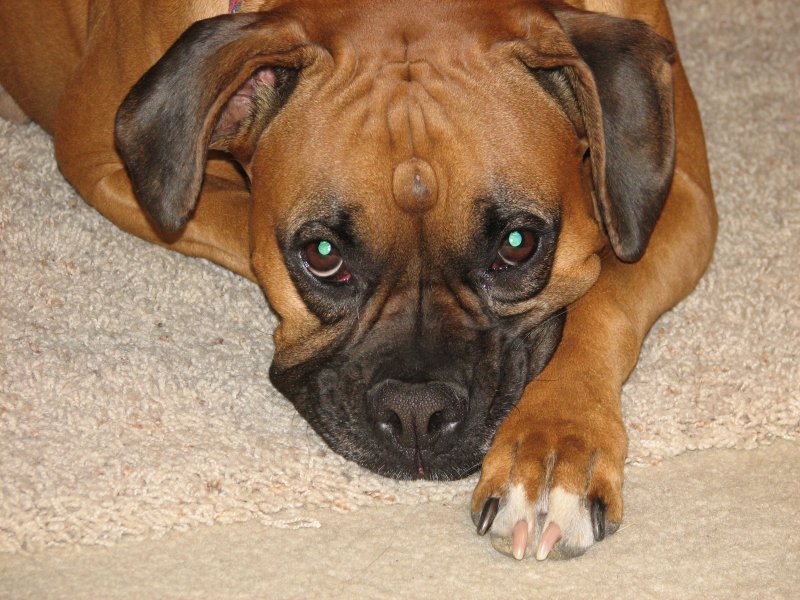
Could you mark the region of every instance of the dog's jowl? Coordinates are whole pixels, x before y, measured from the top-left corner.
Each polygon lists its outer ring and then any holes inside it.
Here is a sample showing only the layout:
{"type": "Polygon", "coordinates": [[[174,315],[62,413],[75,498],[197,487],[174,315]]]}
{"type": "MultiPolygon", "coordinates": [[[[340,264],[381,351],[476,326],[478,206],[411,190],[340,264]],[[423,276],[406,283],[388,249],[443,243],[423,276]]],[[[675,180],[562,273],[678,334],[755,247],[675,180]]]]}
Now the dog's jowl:
{"type": "Polygon", "coordinates": [[[623,468],[627,446],[620,405],[621,386],[635,365],[642,341],[654,319],[691,291],[710,259],[717,227],[701,125],[662,0],[635,2],[628,0],[265,0],[182,2],[56,1],[44,18],[33,2],[0,7],[0,83],[24,112],[54,134],[59,167],[84,198],[123,230],[184,253],[208,258],[258,282],[279,319],[270,374],[273,382],[334,450],[379,474],[401,478],[453,479],[481,470],[471,507],[479,533],[489,533],[495,548],[519,558],[574,557],[616,529],[622,518],[623,468]],[[48,20],[48,44],[41,43],[42,18],[48,20]]]}

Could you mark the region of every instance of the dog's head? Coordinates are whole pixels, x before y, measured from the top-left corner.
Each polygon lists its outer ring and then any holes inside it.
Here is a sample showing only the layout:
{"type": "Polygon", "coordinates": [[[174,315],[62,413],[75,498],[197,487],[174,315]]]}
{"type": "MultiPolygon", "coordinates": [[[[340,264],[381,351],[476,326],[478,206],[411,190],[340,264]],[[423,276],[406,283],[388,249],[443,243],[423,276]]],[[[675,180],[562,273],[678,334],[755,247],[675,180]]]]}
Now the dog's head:
{"type": "Polygon", "coordinates": [[[225,150],[239,162],[251,185],[252,267],[281,323],[276,331],[272,381],[334,450],[377,472],[397,477],[454,478],[476,469],[500,421],[517,402],[526,384],[542,370],[558,345],[567,307],[585,293],[598,277],[603,251],[629,262],[641,257],[670,186],[674,151],[670,45],[641,23],[573,10],[559,3],[513,0],[431,2],[309,1],[287,2],[263,12],[218,17],[193,24],[133,89],[117,114],[117,144],[142,205],[164,230],[177,230],[190,218],[200,192],[208,149],[225,150]]]}

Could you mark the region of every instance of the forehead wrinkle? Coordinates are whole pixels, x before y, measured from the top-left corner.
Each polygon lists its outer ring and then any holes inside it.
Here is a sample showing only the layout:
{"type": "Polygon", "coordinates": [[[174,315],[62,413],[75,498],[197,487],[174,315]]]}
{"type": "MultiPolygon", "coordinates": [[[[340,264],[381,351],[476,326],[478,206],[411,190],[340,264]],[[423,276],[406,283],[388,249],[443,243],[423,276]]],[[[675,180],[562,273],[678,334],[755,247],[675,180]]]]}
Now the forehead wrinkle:
{"type": "Polygon", "coordinates": [[[389,148],[394,164],[415,157],[430,160],[434,144],[428,130],[429,113],[440,115],[445,111],[427,88],[427,73],[433,69],[413,68],[415,64],[420,67],[425,61],[417,61],[416,63],[406,62],[385,63],[381,67],[375,79],[375,93],[368,109],[375,114],[373,121],[374,125],[383,124],[386,128],[386,138],[389,143],[389,148]]]}
{"type": "Polygon", "coordinates": [[[386,106],[378,109],[385,111],[385,121],[388,134],[389,146],[395,164],[401,160],[415,157],[415,152],[410,112],[411,112],[411,100],[409,96],[409,85],[404,80],[393,82],[393,91],[386,106]]]}

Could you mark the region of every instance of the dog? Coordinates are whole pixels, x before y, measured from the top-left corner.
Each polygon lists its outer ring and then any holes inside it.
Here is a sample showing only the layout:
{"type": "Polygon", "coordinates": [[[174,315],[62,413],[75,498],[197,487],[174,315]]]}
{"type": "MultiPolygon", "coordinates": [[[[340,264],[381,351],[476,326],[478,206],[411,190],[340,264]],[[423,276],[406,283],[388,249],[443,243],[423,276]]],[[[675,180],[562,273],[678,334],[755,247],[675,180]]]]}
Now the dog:
{"type": "Polygon", "coordinates": [[[333,450],[373,471],[396,478],[453,479],[481,470],[470,508],[479,534],[489,534],[495,548],[518,559],[575,557],[618,528],[623,516],[623,468],[628,445],[620,408],[621,386],[634,367],[643,339],[654,320],[692,290],[712,257],[717,222],[699,113],[676,50],[665,0],[238,0],[56,1],[45,9],[36,3],[4,3],[0,11],[0,82],[17,108],[53,134],[60,169],[86,201],[126,232],[189,255],[207,258],[259,283],[279,319],[270,378],[333,450]]]}

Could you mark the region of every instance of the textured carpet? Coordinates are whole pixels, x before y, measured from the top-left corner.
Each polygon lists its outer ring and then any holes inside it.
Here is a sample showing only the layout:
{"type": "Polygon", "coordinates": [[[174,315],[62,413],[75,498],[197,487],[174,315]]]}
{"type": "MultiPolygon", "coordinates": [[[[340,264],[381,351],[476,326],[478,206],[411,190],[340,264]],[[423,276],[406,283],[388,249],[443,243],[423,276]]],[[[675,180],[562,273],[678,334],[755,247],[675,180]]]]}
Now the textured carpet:
{"type": "MultiPolygon", "coordinates": [[[[290,528],[319,526],[319,510],[347,511],[390,504],[465,503],[475,479],[454,483],[400,483],[375,476],[331,453],[267,380],[274,320],[256,286],[204,261],[182,257],[123,234],[84,204],[58,175],[49,140],[37,127],[0,124],[0,552],[31,551],[63,544],[112,544],[123,537],[150,538],[202,524],[254,521],[290,528]]],[[[694,295],[658,322],[646,343],[640,366],[626,387],[623,400],[631,439],[630,462],[652,464],[690,449],[754,447],[777,437],[793,439],[800,433],[800,279],[795,263],[800,253],[800,172],[796,165],[800,134],[798,65],[800,6],[793,0],[753,1],[731,13],[729,1],[670,1],[683,56],[704,116],[721,220],[720,237],[714,264],[694,295]]]]}
{"type": "Polygon", "coordinates": [[[435,503],[373,507],[346,514],[317,510],[323,528],[288,531],[259,525],[256,521],[196,528],[190,532],[169,534],[158,540],[125,540],[111,547],[62,546],[31,554],[0,554],[0,600],[176,599],[332,599],[441,599],[444,593],[458,600],[508,598],[651,600],[797,600],[800,582],[800,511],[797,504],[797,482],[800,478],[800,444],[782,441],[752,451],[722,450],[688,453],[655,467],[629,469],[626,490],[628,505],[625,522],[619,531],[575,561],[518,562],[495,552],[485,538],[478,537],[463,506],[435,503]]]}

